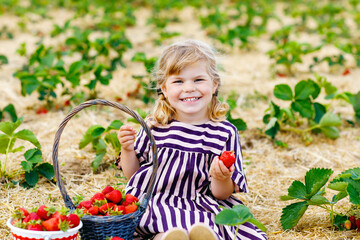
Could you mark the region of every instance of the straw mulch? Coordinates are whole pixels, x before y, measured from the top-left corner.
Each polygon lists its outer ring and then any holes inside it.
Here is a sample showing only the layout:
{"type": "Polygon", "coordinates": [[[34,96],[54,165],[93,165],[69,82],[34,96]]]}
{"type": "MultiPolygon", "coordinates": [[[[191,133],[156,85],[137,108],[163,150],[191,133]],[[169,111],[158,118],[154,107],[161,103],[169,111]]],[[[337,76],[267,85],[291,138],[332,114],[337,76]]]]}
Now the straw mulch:
{"type": "MultiPolygon", "coordinates": [[[[170,31],[178,31],[182,33],[181,37],[174,38],[173,41],[189,38],[200,39],[225,51],[218,59],[225,71],[221,72],[222,76],[222,93],[225,97],[234,90],[240,95],[238,106],[233,112],[234,117],[240,117],[248,124],[248,129],[240,133],[250,194],[236,194],[251,210],[255,217],[267,227],[269,239],[360,239],[360,234],[355,231],[336,231],[331,228],[328,213],[320,208],[310,207],[295,228],[290,231],[283,231],[280,224],[281,210],[289,203],[280,201],[279,196],[287,194],[287,189],[294,180],[304,181],[305,172],[313,167],[331,168],[335,172],[333,176],[343,171],[360,165],[360,127],[352,127],[344,122],[340,128],[341,136],[334,141],[319,135],[313,135],[314,143],[306,147],[297,134],[281,133],[277,136],[279,140],[288,143],[289,149],[277,147],[267,138],[260,134],[258,128],[264,128],[262,117],[270,99],[278,102],[273,96],[272,90],[276,84],[285,83],[293,86],[300,80],[314,77],[306,71],[307,62],[297,65],[298,71],[296,76],[284,78],[272,78],[269,68],[270,61],[265,53],[272,47],[268,42],[259,40],[254,50],[246,51],[234,49],[230,51],[205,36],[191,9],[184,9],[180,23],[169,25],[170,31]],[[267,101],[256,97],[256,92],[267,97],[267,101]]],[[[9,57],[9,64],[0,67],[0,110],[9,103],[14,104],[19,116],[23,116],[24,122],[20,128],[33,131],[41,143],[44,160],[51,163],[52,146],[54,137],[59,125],[70,109],[61,107],[44,115],[36,115],[35,110],[42,104],[35,95],[22,97],[20,93],[20,81],[11,75],[25,63],[25,59],[17,55],[15,51],[23,41],[27,41],[30,52],[38,38],[36,34],[40,32],[46,35],[51,31],[53,22],[60,23],[72,14],[63,11],[53,13],[54,19],[30,24],[27,32],[17,32],[15,40],[1,40],[1,53],[9,57]]],[[[113,185],[125,182],[121,172],[113,168],[106,168],[115,160],[111,155],[106,156],[104,169],[96,173],[91,172],[90,164],[95,155],[89,147],[80,150],[77,145],[87,128],[96,123],[106,127],[113,119],[119,119],[125,122],[129,117],[115,109],[94,107],[81,112],[69,122],[61,138],[59,150],[60,171],[65,182],[68,194],[72,197],[79,194],[89,197],[109,183],[113,185]]],[[[100,88],[100,98],[112,100],[119,96],[123,98],[123,104],[133,109],[141,108],[148,111],[151,106],[145,106],[141,101],[126,97],[126,92],[133,90],[134,85],[132,75],[145,73],[143,65],[129,61],[135,52],[145,51],[148,56],[158,56],[162,49],[154,46],[149,38],[151,31],[143,18],[149,14],[145,9],[138,12],[138,26],[129,29],[127,35],[135,47],[123,56],[128,68],[116,70],[110,86],[100,88]]],[[[10,239],[10,231],[5,225],[13,210],[19,206],[29,208],[43,204],[64,205],[57,184],[41,179],[35,188],[26,190],[18,186],[6,188],[4,182],[0,186],[0,239],[10,239]]],[[[359,79],[360,69],[353,69],[350,75],[342,76],[341,69],[337,72],[332,72],[325,66],[321,66],[316,70],[342,91],[350,91],[354,93],[360,90],[359,79]]],[[[348,104],[333,101],[330,106],[332,110],[347,119],[353,119],[353,110],[348,104]]],[[[23,159],[23,152],[9,154],[7,169],[16,170],[23,159]]],[[[5,15],[0,17],[0,27],[7,24],[10,28],[16,28],[16,17],[5,15]]],[[[349,206],[347,198],[339,204],[337,211],[345,211],[349,206]]],[[[44,44],[55,44],[56,40],[45,37],[44,44]]],[[[27,149],[33,146],[19,141],[27,149]]],[[[319,54],[324,54],[334,49],[325,49],[319,54]]],[[[65,100],[60,96],[58,100],[60,105],[65,100]]],[[[328,197],[335,193],[329,192],[328,197]]],[[[4,156],[0,155],[3,162],[4,156]]]]}

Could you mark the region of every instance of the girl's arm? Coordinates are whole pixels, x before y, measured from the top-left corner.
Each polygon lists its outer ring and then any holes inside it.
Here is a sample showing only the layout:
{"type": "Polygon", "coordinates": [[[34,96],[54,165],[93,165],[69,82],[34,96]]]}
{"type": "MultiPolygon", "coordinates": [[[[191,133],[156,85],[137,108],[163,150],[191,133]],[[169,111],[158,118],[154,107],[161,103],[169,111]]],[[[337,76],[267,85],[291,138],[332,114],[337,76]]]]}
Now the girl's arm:
{"type": "Polygon", "coordinates": [[[139,169],[140,165],[134,149],[134,145],[136,132],[133,128],[127,125],[123,125],[120,129],[118,133],[118,138],[121,145],[121,160],[120,164],[126,178],[128,179],[139,169]]]}
{"type": "Polygon", "coordinates": [[[224,165],[222,161],[220,161],[218,156],[216,156],[213,160],[213,161],[210,167],[210,174],[212,178],[211,181],[211,191],[214,197],[220,200],[224,200],[230,197],[234,191],[235,187],[235,184],[231,178],[232,173],[235,169],[235,167],[231,166],[229,170],[225,165],[224,165]]]}

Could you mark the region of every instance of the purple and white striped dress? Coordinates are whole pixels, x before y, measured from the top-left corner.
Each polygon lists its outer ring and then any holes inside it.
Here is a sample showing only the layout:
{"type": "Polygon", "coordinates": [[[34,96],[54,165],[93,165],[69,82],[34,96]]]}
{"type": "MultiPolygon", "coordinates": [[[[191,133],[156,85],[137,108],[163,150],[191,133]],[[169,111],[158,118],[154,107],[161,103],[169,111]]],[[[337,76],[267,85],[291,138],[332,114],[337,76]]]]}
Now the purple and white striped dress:
{"type": "MultiPolygon", "coordinates": [[[[170,124],[163,126],[152,127],[152,133],[158,148],[158,156],[159,166],[152,196],[139,224],[136,235],[133,239],[144,239],[153,237],[157,233],[164,232],[174,227],[188,229],[195,223],[202,222],[209,225],[213,229],[220,239],[230,240],[234,238],[236,227],[224,226],[215,224],[215,215],[221,211],[218,207],[223,206],[230,208],[234,205],[243,203],[233,196],[225,200],[217,200],[212,196],[210,188],[211,177],[209,173],[211,163],[213,158],[220,155],[224,150],[234,150],[237,157],[235,168],[232,178],[236,185],[235,192],[249,192],[244,172],[242,168],[242,153],[237,129],[229,121],[217,122],[210,121],[203,124],[194,125],[172,120],[170,124]]],[[[152,159],[148,159],[149,145],[149,139],[141,127],[135,143],[135,150],[140,163],[140,169],[131,177],[126,188],[126,193],[130,193],[141,199],[145,192],[152,172],[152,159]]],[[[250,223],[244,223],[239,229],[236,239],[266,239],[266,234],[250,223]]]]}

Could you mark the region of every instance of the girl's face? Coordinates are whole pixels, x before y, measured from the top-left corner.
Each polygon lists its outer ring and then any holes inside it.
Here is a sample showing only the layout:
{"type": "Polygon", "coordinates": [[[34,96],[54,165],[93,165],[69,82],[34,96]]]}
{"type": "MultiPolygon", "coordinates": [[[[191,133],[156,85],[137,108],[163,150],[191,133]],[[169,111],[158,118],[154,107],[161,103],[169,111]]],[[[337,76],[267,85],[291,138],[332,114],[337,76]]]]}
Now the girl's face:
{"type": "Polygon", "coordinates": [[[208,113],[208,106],[218,86],[218,84],[213,81],[207,72],[207,65],[205,61],[200,61],[184,67],[178,75],[175,74],[168,77],[165,83],[161,88],[165,96],[171,105],[176,111],[176,120],[194,124],[204,123],[209,120],[208,113]]]}

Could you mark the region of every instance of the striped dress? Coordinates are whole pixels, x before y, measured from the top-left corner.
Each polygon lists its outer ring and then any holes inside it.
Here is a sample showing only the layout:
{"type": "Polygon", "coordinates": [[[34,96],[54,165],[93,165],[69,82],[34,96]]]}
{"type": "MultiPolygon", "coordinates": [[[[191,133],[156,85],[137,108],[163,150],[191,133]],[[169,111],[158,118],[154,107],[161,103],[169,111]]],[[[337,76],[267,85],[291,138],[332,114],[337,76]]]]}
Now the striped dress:
{"type": "MultiPolygon", "coordinates": [[[[152,196],[142,217],[135,235],[133,239],[141,239],[152,238],[156,233],[164,232],[174,227],[188,229],[195,223],[202,222],[209,225],[220,239],[230,240],[234,238],[236,227],[225,226],[215,224],[215,215],[220,212],[219,205],[230,208],[234,205],[243,204],[240,200],[232,196],[225,200],[217,200],[212,196],[210,188],[211,177],[209,173],[211,163],[213,158],[220,155],[224,150],[234,150],[237,158],[232,178],[235,183],[235,192],[248,192],[248,188],[242,165],[242,153],[237,129],[229,121],[217,122],[210,121],[203,124],[193,125],[173,120],[169,125],[153,127],[152,132],[158,148],[158,156],[159,166],[152,196]]],[[[149,145],[149,140],[144,130],[140,128],[135,143],[135,150],[140,163],[140,168],[130,179],[126,188],[126,193],[130,193],[141,199],[145,192],[152,172],[152,159],[148,159],[149,145]]],[[[250,223],[245,223],[239,227],[237,239],[247,239],[251,240],[266,239],[266,234],[250,223]]]]}

